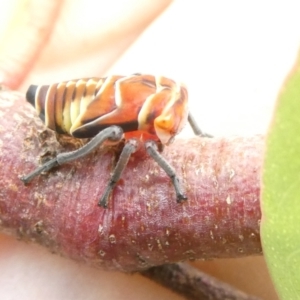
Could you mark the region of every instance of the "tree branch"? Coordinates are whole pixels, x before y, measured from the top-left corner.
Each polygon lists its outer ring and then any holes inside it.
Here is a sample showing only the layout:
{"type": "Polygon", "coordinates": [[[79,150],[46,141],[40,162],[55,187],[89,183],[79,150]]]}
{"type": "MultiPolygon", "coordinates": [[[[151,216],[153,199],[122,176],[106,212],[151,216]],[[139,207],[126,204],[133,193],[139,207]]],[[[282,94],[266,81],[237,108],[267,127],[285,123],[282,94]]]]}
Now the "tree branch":
{"type": "Polygon", "coordinates": [[[19,177],[33,170],[39,164],[39,159],[68,149],[57,143],[54,133],[46,129],[20,94],[4,91],[0,92],[0,150],[1,177],[0,184],[0,230],[17,235],[21,239],[34,241],[43,245],[54,251],[76,260],[85,262],[96,267],[125,271],[136,271],[148,269],[153,266],[185,260],[237,257],[262,253],[259,233],[260,211],[259,199],[260,187],[260,172],[262,161],[263,140],[262,136],[203,139],[198,137],[187,140],[177,140],[174,144],[166,148],[163,154],[175,169],[188,195],[188,200],[181,204],[177,203],[173,187],[169,179],[153,160],[142,150],[134,155],[113,193],[107,209],[99,208],[97,203],[108,181],[110,172],[114,166],[115,149],[107,147],[96,151],[90,155],[73,163],[67,164],[34,179],[29,186],[24,186],[19,177]]]}
{"type": "Polygon", "coordinates": [[[259,298],[248,295],[200,271],[185,263],[180,263],[176,264],[168,264],[160,266],[157,266],[141,272],[145,276],[161,284],[182,295],[187,299],[192,300],[234,300],[259,300],[259,298]]]}

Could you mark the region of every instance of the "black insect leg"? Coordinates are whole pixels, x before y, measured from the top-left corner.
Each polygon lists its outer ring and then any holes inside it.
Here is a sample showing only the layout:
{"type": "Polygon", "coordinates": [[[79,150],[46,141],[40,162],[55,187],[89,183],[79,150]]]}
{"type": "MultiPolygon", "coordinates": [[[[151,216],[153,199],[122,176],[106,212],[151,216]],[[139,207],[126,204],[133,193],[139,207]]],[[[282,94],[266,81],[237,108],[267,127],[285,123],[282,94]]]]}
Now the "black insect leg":
{"type": "Polygon", "coordinates": [[[109,197],[116,184],[119,180],[123,172],[127,165],[131,155],[133,153],[137,150],[138,142],[137,140],[133,139],[129,139],[126,143],[120,155],[119,159],[110,179],[110,180],[103,195],[100,199],[98,205],[102,207],[107,208],[108,200],[109,197]]]}
{"type": "Polygon", "coordinates": [[[188,117],[188,121],[195,135],[203,137],[212,137],[212,135],[202,132],[202,131],[199,127],[195,119],[191,113],[192,112],[189,112],[188,117]]]}
{"type": "Polygon", "coordinates": [[[156,142],[150,140],[145,143],[146,150],[148,153],[158,164],[166,173],[170,178],[174,186],[176,194],[177,202],[179,203],[183,201],[183,200],[187,200],[187,197],[182,190],[179,180],[174,170],[171,166],[166,160],[159,152],[156,142]]]}
{"type": "Polygon", "coordinates": [[[25,184],[29,183],[33,178],[43,172],[48,171],[54,167],[77,159],[86,155],[102,144],[108,140],[116,142],[120,141],[123,137],[123,131],[120,127],[116,126],[112,126],[105,129],[100,132],[90,141],[79,149],[71,152],[58,154],[54,159],[52,159],[41,166],[37,168],[32,172],[24,177],[20,178],[25,184]]]}

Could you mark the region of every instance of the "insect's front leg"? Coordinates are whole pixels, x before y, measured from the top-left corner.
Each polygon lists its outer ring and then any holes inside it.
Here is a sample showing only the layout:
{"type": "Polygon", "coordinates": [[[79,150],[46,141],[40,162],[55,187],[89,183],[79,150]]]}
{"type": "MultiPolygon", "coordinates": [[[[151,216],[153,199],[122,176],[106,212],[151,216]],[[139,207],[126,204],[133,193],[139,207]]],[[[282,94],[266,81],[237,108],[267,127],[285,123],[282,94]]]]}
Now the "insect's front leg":
{"type": "Polygon", "coordinates": [[[133,153],[137,150],[138,146],[138,141],[134,139],[129,139],[126,143],[120,155],[119,159],[108,184],[103,195],[100,199],[98,204],[100,207],[107,208],[108,200],[110,195],[116,184],[119,180],[123,172],[127,165],[131,155],[133,153]]]}
{"type": "Polygon", "coordinates": [[[33,178],[43,172],[48,171],[54,167],[72,161],[76,159],[84,156],[91,152],[97,147],[98,147],[106,141],[108,140],[112,141],[117,142],[121,141],[123,137],[123,131],[120,127],[116,126],[112,126],[105,129],[100,132],[90,141],[85,145],[79,149],[71,152],[58,154],[54,159],[52,159],[41,166],[37,168],[29,174],[20,178],[24,183],[24,184],[28,184],[33,178]]]}
{"type": "Polygon", "coordinates": [[[212,137],[212,135],[205,133],[200,129],[195,119],[191,113],[192,112],[189,112],[188,117],[188,121],[195,135],[202,137],[212,137]]]}
{"type": "Polygon", "coordinates": [[[145,143],[146,150],[147,152],[158,164],[166,173],[170,178],[172,182],[175,189],[177,201],[179,203],[185,200],[187,200],[187,196],[184,193],[181,186],[179,179],[176,174],[175,171],[168,162],[159,152],[158,146],[156,142],[150,140],[145,143]]]}

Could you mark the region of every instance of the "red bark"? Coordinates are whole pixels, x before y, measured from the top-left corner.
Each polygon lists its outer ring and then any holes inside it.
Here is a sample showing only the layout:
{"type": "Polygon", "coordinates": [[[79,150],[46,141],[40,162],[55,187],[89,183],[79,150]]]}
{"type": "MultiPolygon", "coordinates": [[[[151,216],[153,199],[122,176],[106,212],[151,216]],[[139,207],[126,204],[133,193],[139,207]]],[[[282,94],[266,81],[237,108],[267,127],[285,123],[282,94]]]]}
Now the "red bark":
{"type": "Polygon", "coordinates": [[[60,167],[34,179],[28,186],[24,186],[19,177],[30,172],[38,165],[40,157],[50,153],[67,151],[55,141],[55,135],[44,127],[22,95],[10,92],[0,92],[0,164],[1,168],[0,191],[0,230],[15,234],[20,238],[37,242],[46,246],[51,250],[80,261],[84,261],[96,267],[126,271],[137,271],[157,265],[189,259],[205,259],[227,257],[236,257],[261,253],[259,225],[261,215],[259,202],[260,186],[260,174],[263,152],[263,137],[199,138],[184,140],[177,139],[172,145],[165,148],[163,154],[175,169],[188,195],[188,200],[180,205],[176,201],[173,186],[167,176],[151,158],[147,157],[144,151],[134,154],[113,193],[107,209],[98,207],[97,203],[107,183],[114,164],[115,152],[110,148],[101,148],[86,157],[60,167]]]}

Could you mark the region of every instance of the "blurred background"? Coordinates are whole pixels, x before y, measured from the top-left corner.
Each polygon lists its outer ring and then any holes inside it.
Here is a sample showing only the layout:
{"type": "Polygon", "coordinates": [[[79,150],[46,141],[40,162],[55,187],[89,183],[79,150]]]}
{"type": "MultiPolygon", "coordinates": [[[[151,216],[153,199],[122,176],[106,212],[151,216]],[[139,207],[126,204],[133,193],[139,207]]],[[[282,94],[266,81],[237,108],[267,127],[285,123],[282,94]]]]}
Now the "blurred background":
{"type": "MultiPolygon", "coordinates": [[[[8,1],[0,0],[0,79],[5,82],[12,77],[17,79],[12,86],[24,92],[29,84],[47,84],[64,80],[92,76],[102,77],[111,74],[125,75],[138,72],[165,75],[185,83],[189,89],[190,106],[202,129],[214,135],[243,135],[266,134],[278,92],[295,59],[299,45],[300,31],[300,1],[246,1],[230,0],[225,2],[220,0],[207,1],[161,0],[113,0],[109,1],[75,0],[56,1],[44,0],[18,0],[8,1]]],[[[23,244],[3,235],[0,238],[0,295],[4,299],[106,299],[183,299],[140,276],[98,271],[51,254],[38,246],[23,244]]],[[[277,299],[262,257],[240,259],[218,260],[208,262],[195,262],[196,266],[248,292],[266,299],[277,299]]],[[[181,136],[191,135],[191,131],[187,128],[181,136]]]]}

